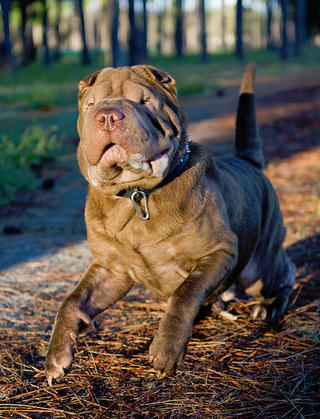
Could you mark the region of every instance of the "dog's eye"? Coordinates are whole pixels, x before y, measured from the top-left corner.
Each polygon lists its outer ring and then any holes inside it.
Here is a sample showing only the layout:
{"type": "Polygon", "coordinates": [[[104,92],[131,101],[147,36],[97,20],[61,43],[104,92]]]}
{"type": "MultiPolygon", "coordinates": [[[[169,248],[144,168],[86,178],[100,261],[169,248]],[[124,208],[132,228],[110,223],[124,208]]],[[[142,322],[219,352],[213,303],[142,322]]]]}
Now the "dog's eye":
{"type": "Polygon", "coordinates": [[[89,109],[93,107],[94,106],[94,102],[95,101],[91,100],[89,101],[88,101],[86,105],[86,109],[89,109]]]}
{"type": "Polygon", "coordinates": [[[146,97],[141,99],[141,104],[148,104],[150,101],[150,97],[146,97]]]}

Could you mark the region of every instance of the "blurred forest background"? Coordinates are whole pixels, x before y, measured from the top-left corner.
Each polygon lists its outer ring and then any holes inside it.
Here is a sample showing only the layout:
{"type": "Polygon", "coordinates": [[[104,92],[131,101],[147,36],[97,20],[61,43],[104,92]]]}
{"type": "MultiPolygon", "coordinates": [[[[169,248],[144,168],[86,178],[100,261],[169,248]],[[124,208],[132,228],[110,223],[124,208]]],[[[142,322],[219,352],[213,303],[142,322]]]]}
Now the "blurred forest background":
{"type": "Polygon", "coordinates": [[[13,67],[29,64],[41,55],[43,62],[47,65],[61,58],[62,52],[81,50],[82,64],[88,64],[94,52],[101,51],[105,53],[104,64],[116,66],[144,62],[150,54],[183,56],[185,54],[196,53],[201,54],[201,61],[206,62],[210,53],[235,49],[237,55],[241,60],[246,49],[280,49],[282,59],[287,59],[291,52],[300,56],[304,44],[310,40],[320,45],[320,3],[316,0],[160,0],[7,0],[1,0],[2,26],[3,40],[1,44],[1,56],[2,66],[13,67]]]}
{"type": "Polygon", "coordinates": [[[320,45],[320,5],[319,0],[123,0],[1,0],[2,28],[3,40],[0,45],[1,63],[3,67],[15,67],[28,64],[40,57],[46,65],[60,59],[64,52],[81,50],[82,64],[88,64],[96,51],[104,52],[104,64],[116,66],[144,62],[149,55],[173,55],[180,57],[186,54],[200,54],[203,62],[208,61],[208,54],[234,49],[241,60],[245,51],[251,49],[279,50],[284,60],[292,53],[299,55],[308,40],[320,45]]]}

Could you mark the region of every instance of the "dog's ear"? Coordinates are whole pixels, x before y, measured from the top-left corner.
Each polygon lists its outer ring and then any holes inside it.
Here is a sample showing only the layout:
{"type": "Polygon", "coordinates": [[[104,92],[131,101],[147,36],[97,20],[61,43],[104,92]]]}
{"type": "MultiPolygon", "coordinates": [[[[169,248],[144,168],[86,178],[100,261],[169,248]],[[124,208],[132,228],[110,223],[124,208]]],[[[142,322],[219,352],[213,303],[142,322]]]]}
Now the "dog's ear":
{"type": "Polygon", "coordinates": [[[172,93],[176,93],[175,84],[175,79],[166,72],[155,67],[147,65],[142,65],[132,67],[136,70],[143,70],[143,72],[147,74],[151,79],[151,80],[155,81],[159,83],[168,90],[172,92],[172,93]]]}
{"type": "Polygon", "coordinates": [[[79,99],[81,99],[87,88],[93,85],[101,71],[102,70],[99,70],[95,72],[86,76],[83,80],[80,81],[78,87],[79,91],[78,95],[79,99]]]}
{"type": "Polygon", "coordinates": [[[164,71],[151,66],[146,66],[147,70],[153,75],[154,79],[160,83],[165,87],[167,88],[171,88],[175,86],[175,79],[166,72],[164,71]]]}

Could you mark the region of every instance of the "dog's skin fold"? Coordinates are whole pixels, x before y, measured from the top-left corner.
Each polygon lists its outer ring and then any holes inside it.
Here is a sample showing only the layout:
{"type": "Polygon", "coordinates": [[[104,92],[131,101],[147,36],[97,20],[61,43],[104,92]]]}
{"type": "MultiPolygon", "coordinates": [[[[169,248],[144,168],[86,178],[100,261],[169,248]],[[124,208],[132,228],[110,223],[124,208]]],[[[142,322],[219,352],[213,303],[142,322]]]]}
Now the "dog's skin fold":
{"type": "Polygon", "coordinates": [[[159,377],[172,373],[183,361],[194,321],[201,305],[215,302],[220,295],[223,301],[231,298],[239,288],[260,300],[253,312],[253,317],[277,322],[284,314],[295,279],[295,267],[282,248],[285,231],[277,197],[269,181],[262,173],[263,159],[257,124],[253,91],[254,65],[248,65],[240,91],[236,131],[236,157],[214,159],[204,146],[192,143],[190,156],[179,170],[179,162],[185,157],[188,140],[184,117],[178,101],[173,78],[163,71],[150,66],[140,66],[104,69],[86,77],[79,85],[79,109],[78,130],[80,138],[78,157],[80,169],[90,184],[85,213],[88,239],[94,260],[74,290],[63,303],[56,317],[46,362],[46,372],[49,384],[55,379],[61,378],[72,363],[74,342],[81,329],[90,323],[93,318],[124,296],[135,282],[143,283],[159,296],[167,300],[167,307],[156,334],[150,346],[150,359],[159,377]],[[129,191],[135,187],[147,191],[150,220],[141,220],[130,199],[121,197],[121,191],[129,191]]]}

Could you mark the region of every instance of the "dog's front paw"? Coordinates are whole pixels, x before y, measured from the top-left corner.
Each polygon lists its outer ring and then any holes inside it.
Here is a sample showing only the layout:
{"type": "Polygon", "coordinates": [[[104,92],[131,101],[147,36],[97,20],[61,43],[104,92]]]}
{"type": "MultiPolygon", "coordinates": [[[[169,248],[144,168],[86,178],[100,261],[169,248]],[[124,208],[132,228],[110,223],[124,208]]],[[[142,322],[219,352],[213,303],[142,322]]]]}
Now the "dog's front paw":
{"type": "Polygon", "coordinates": [[[188,343],[186,339],[179,339],[178,337],[162,335],[158,332],[154,338],[149,348],[150,362],[152,362],[153,366],[156,371],[157,377],[161,379],[162,378],[175,372],[177,368],[182,364],[185,356],[187,344],[188,343]]]}
{"type": "Polygon", "coordinates": [[[60,380],[64,375],[66,370],[71,366],[73,359],[73,346],[76,342],[76,337],[74,333],[70,332],[65,334],[65,336],[53,336],[50,343],[47,356],[46,361],[45,367],[47,380],[49,385],[52,385],[53,380],[60,380]]]}

